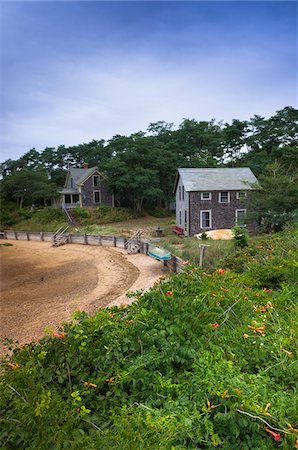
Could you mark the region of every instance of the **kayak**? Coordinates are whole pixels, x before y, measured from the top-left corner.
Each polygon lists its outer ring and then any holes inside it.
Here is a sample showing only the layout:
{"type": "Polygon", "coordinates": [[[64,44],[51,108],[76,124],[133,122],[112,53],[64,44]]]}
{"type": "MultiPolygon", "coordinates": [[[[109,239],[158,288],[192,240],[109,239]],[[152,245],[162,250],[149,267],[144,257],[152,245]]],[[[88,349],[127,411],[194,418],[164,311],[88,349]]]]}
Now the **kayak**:
{"type": "Polygon", "coordinates": [[[148,251],[148,255],[154,258],[162,261],[166,261],[171,259],[171,255],[168,251],[158,247],[154,246],[150,246],[148,251]]]}

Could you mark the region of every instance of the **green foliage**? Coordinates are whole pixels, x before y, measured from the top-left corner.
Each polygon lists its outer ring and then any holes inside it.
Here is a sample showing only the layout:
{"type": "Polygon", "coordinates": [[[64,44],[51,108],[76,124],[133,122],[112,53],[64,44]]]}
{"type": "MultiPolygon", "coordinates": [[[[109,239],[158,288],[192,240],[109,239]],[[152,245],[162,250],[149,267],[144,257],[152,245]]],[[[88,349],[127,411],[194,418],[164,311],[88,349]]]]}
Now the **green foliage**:
{"type": "Polygon", "coordinates": [[[88,209],[79,207],[75,207],[77,208],[72,209],[72,212],[76,218],[81,218],[86,219],[84,218],[89,218],[89,214],[88,209]]]}
{"type": "Polygon", "coordinates": [[[244,248],[244,247],[248,246],[248,241],[247,230],[243,227],[233,227],[232,230],[233,238],[234,244],[235,242],[236,247],[244,248]]]}
{"type": "Polygon", "coordinates": [[[200,238],[203,242],[204,241],[208,240],[208,236],[206,232],[204,230],[201,234],[200,238]]]}
{"type": "Polygon", "coordinates": [[[3,364],[0,403],[2,420],[0,436],[0,448],[57,449],[69,448],[108,449],[187,449],[202,448],[249,449],[293,448],[297,437],[298,412],[295,378],[298,369],[295,342],[298,314],[296,301],[297,291],[293,281],[293,272],[297,250],[293,245],[296,235],[285,233],[268,238],[241,250],[247,262],[245,272],[238,274],[232,270],[220,268],[208,273],[193,266],[186,268],[184,272],[163,278],[150,292],[130,294],[136,299],[130,306],[108,308],[89,318],[85,312],[77,312],[71,323],[66,323],[51,336],[46,336],[39,342],[15,349],[3,364]],[[268,275],[277,262],[283,269],[270,289],[268,275]]]}

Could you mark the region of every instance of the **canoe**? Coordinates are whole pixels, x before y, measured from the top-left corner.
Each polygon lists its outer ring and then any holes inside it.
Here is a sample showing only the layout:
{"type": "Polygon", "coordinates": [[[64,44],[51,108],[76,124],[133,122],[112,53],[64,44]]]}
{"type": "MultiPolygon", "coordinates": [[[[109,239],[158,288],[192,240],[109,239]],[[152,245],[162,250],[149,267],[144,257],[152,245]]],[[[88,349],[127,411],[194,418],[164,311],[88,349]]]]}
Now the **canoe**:
{"type": "Polygon", "coordinates": [[[150,246],[148,251],[148,255],[154,258],[162,261],[166,261],[171,259],[171,254],[167,250],[154,246],[150,246]]]}

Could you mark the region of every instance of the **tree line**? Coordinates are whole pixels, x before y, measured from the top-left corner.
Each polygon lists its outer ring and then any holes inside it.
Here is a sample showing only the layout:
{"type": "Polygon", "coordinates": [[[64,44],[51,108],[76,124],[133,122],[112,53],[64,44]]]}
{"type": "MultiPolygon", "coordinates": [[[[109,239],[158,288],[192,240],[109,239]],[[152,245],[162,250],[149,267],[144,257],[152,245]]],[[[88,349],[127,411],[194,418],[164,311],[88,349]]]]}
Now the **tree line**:
{"type": "Polygon", "coordinates": [[[298,110],[288,105],[267,119],[258,115],[248,120],[233,119],[230,123],[212,121],[197,121],[193,119],[184,119],[176,129],[172,123],[161,121],[151,123],[145,131],[139,131],[128,136],[116,135],[107,141],[103,139],[68,147],[61,145],[56,148],[48,147],[39,152],[34,148],[28,151],[17,160],[8,159],[0,165],[2,199],[16,201],[19,207],[32,204],[49,204],[51,199],[56,196],[59,189],[64,183],[67,167],[79,167],[86,163],[91,167],[96,166],[106,174],[109,185],[119,205],[132,207],[138,210],[150,207],[168,208],[169,204],[173,199],[173,186],[177,167],[250,167],[258,178],[262,178],[271,170],[275,170],[275,176],[293,176],[297,172],[298,110]]]}

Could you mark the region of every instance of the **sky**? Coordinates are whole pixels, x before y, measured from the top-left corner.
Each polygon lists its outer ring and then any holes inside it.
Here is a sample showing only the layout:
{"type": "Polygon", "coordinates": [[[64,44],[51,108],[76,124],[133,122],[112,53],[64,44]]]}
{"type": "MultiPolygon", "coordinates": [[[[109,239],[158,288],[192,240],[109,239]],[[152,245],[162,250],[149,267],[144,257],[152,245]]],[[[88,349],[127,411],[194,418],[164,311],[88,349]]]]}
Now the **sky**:
{"type": "Polygon", "coordinates": [[[256,114],[267,117],[286,106],[297,107],[297,3],[293,1],[118,1],[0,1],[1,76],[0,161],[16,159],[32,148],[42,151],[46,147],[69,146],[101,139],[109,140],[116,134],[126,135],[147,129],[150,123],[162,120],[173,123],[177,128],[184,118],[229,122],[233,119],[249,119],[256,114]]]}

